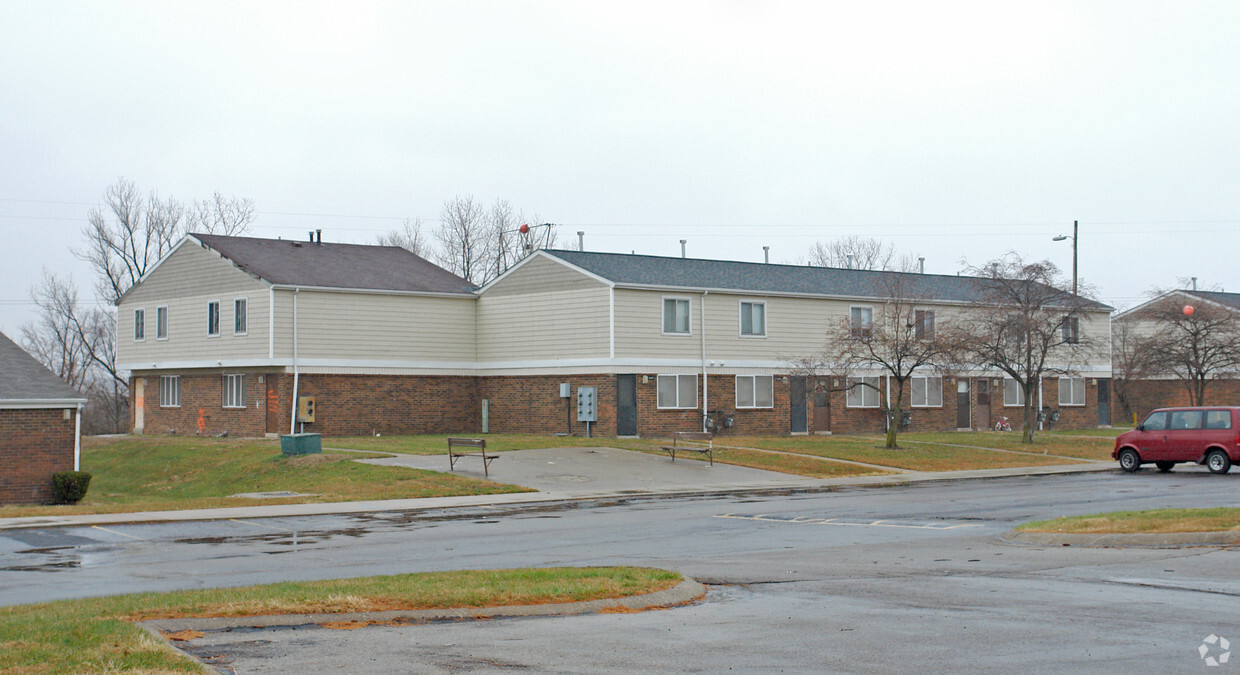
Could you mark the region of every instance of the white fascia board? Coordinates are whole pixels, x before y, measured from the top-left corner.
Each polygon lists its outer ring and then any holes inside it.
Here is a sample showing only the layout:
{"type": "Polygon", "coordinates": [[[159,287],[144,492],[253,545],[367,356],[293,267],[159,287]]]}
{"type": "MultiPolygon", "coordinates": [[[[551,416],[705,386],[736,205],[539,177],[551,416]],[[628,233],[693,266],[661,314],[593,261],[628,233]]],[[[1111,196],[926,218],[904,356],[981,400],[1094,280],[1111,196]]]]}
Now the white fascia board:
{"type": "Polygon", "coordinates": [[[346,294],[351,293],[373,295],[413,296],[453,298],[460,299],[476,299],[477,292],[463,292],[457,293],[422,291],[410,291],[402,290],[312,286],[289,284],[271,284],[272,290],[291,291],[303,290],[311,292],[342,293],[346,294]]]}
{"type": "Polygon", "coordinates": [[[85,405],[87,400],[83,398],[72,398],[70,399],[32,399],[0,400],[0,409],[52,409],[79,408],[85,405]]]}

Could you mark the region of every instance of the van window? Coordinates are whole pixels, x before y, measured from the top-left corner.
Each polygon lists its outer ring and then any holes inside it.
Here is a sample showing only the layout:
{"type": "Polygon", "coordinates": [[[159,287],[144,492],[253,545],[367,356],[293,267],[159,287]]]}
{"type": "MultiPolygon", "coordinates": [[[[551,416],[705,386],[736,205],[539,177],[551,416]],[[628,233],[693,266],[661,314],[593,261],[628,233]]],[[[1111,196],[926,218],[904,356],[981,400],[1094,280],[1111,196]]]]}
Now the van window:
{"type": "Polygon", "coordinates": [[[1142,424],[1142,429],[1149,431],[1158,431],[1167,429],[1166,422],[1167,412],[1156,412],[1149,415],[1142,424]]]}
{"type": "Polygon", "coordinates": [[[1231,411],[1223,410],[1206,411],[1205,429],[1231,429],[1231,411]]]}
{"type": "Polygon", "coordinates": [[[1203,411],[1197,410],[1185,410],[1183,411],[1172,411],[1170,415],[1170,430],[1177,430],[1200,429],[1203,415],[1203,411]]]}

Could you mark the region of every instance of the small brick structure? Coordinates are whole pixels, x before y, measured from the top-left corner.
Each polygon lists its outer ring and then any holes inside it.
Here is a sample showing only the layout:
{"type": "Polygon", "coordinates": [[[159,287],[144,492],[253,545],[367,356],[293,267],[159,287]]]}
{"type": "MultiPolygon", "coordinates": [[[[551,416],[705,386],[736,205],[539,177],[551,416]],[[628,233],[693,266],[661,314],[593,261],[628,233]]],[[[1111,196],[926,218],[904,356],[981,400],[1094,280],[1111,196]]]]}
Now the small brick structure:
{"type": "Polygon", "coordinates": [[[81,395],[59,379],[5,336],[0,333],[0,504],[48,503],[53,500],[52,477],[54,473],[79,469],[80,456],[80,411],[85,402],[81,395]]]}

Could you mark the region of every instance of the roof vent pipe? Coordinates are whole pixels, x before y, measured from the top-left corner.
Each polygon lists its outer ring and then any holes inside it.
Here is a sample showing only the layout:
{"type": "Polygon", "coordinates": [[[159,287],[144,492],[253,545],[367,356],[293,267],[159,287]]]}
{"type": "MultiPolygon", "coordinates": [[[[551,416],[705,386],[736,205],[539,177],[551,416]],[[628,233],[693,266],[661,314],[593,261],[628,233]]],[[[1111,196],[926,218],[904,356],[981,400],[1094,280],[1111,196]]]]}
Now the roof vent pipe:
{"type": "Polygon", "coordinates": [[[584,237],[585,231],[578,231],[577,233],[579,240],[579,252],[584,252],[584,237]]]}
{"type": "Polygon", "coordinates": [[[1197,278],[1198,277],[1195,276],[1191,277],[1192,283],[1192,289],[1193,291],[1197,291],[1197,278]]]}
{"type": "Polygon", "coordinates": [[[769,251],[770,247],[766,245],[763,246],[764,256],[764,260],[765,264],[769,264],[769,251]]]}
{"type": "Polygon", "coordinates": [[[925,274],[925,257],[919,257],[919,274],[925,274]]]}
{"type": "Polygon", "coordinates": [[[315,239],[313,231],[309,231],[308,235],[309,239],[309,243],[314,243],[315,239]]]}
{"type": "Polygon", "coordinates": [[[851,253],[846,255],[847,261],[847,269],[853,269],[853,259],[854,257],[851,253]]]}
{"type": "Polygon", "coordinates": [[[316,235],[315,239],[316,243],[320,244],[322,243],[321,238],[322,229],[316,229],[316,235]]]}
{"type": "Polygon", "coordinates": [[[680,241],[682,252],[681,250],[681,255],[682,259],[686,257],[686,247],[687,239],[681,239],[680,241]]]}

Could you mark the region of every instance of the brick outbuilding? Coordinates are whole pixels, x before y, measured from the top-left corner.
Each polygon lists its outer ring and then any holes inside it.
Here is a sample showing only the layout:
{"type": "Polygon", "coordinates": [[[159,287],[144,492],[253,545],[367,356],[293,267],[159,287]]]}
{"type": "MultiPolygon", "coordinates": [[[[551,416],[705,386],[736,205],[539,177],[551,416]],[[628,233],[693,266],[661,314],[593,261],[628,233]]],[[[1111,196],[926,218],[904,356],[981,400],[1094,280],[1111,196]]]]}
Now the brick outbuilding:
{"type": "Polygon", "coordinates": [[[45,503],[52,500],[52,475],[59,471],[77,470],[80,465],[80,429],[81,411],[86,401],[76,390],[66,384],[4,335],[0,333],[0,504],[45,503]]]}

